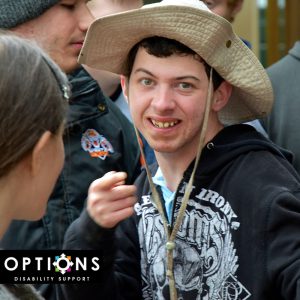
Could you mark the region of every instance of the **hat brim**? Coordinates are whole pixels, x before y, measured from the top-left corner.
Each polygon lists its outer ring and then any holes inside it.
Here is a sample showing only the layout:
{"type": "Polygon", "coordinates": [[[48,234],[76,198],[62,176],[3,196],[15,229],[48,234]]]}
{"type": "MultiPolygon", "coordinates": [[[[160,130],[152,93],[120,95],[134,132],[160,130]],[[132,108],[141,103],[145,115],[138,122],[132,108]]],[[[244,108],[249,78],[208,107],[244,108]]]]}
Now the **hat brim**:
{"type": "Polygon", "coordinates": [[[101,18],[93,22],[88,31],[83,47],[79,56],[79,62],[95,68],[105,70],[119,74],[124,74],[123,66],[129,52],[134,45],[146,37],[160,36],[179,41],[195,51],[227,81],[233,85],[233,92],[227,105],[220,113],[220,120],[226,124],[238,123],[263,117],[271,110],[273,99],[272,87],[269,79],[263,67],[254,54],[233,31],[230,23],[223,18],[211,12],[190,7],[174,5],[150,6],[101,18]]]}

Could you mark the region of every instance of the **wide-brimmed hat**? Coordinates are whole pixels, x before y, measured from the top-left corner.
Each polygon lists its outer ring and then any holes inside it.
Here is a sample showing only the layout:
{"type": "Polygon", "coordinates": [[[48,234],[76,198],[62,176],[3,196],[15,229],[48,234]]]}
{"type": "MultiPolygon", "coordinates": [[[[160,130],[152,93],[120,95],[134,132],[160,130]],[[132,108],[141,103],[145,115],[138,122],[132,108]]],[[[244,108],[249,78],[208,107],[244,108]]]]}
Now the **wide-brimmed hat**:
{"type": "Polygon", "coordinates": [[[124,63],[131,48],[142,39],[153,36],[159,36],[176,40],[187,46],[196,52],[226,80],[233,85],[233,92],[228,103],[219,114],[220,118],[225,124],[229,124],[247,121],[265,116],[271,110],[273,99],[271,83],[263,67],[254,54],[233,31],[231,24],[223,18],[211,12],[201,0],[164,0],[158,3],[145,5],[141,8],[108,16],[95,20],[89,28],[82,50],[79,57],[79,62],[95,68],[105,70],[119,74],[124,74],[124,63]]]}

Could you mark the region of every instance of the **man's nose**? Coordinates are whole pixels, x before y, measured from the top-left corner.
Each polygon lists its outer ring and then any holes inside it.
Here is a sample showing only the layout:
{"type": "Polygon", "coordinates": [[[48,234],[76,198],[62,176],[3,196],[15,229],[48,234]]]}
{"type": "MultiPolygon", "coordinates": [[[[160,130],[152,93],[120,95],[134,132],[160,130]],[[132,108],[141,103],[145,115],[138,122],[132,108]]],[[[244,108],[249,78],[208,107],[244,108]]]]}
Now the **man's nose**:
{"type": "Polygon", "coordinates": [[[79,27],[81,31],[86,32],[87,30],[91,24],[95,19],[94,17],[87,6],[86,3],[82,3],[79,8],[78,11],[79,27]]]}
{"type": "Polygon", "coordinates": [[[174,109],[175,105],[175,102],[174,93],[171,87],[163,85],[157,87],[153,96],[152,103],[156,110],[161,111],[170,110],[174,109]]]}

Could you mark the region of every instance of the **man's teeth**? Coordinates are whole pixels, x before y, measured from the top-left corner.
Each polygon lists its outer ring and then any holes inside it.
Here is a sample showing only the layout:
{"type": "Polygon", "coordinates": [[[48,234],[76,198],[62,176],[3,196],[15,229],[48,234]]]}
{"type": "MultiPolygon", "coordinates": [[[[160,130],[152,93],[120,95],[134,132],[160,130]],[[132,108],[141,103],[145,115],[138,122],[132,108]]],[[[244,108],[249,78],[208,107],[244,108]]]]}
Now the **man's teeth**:
{"type": "Polygon", "coordinates": [[[167,128],[175,126],[178,122],[179,121],[165,122],[160,122],[153,120],[152,119],[152,123],[155,127],[162,128],[167,128]]]}

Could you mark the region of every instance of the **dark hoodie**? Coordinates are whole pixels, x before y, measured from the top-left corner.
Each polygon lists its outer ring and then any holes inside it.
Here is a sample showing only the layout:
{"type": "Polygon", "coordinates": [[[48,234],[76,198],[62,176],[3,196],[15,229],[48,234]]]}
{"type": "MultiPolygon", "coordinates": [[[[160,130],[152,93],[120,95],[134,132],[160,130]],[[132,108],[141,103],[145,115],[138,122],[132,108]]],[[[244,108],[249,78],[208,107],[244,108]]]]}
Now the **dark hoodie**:
{"type": "MultiPolygon", "coordinates": [[[[293,300],[300,299],[300,180],[296,172],[279,149],[248,125],[235,125],[224,128],[204,149],[195,176],[193,189],[180,227],[175,239],[174,269],[178,299],[191,299],[224,300],[230,299],[279,300],[293,300]]],[[[91,290],[89,299],[97,299],[91,295],[103,295],[103,299],[169,299],[168,281],[166,277],[166,239],[161,217],[150,199],[151,195],[147,178],[144,171],[136,182],[139,190],[135,216],[119,224],[116,230],[105,230],[97,227],[85,212],[81,217],[68,231],[65,248],[100,249],[108,259],[103,267],[105,274],[102,284],[91,290]],[[115,250],[115,260],[110,256],[115,250]]],[[[172,220],[176,219],[186,185],[193,169],[193,162],[186,171],[176,193],[172,220]]],[[[70,299],[79,299],[74,295],[79,289],[75,286],[66,286],[65,291],[70,299]]],[[[80,290],[84,293],[89,291],[80,290]]]]}

